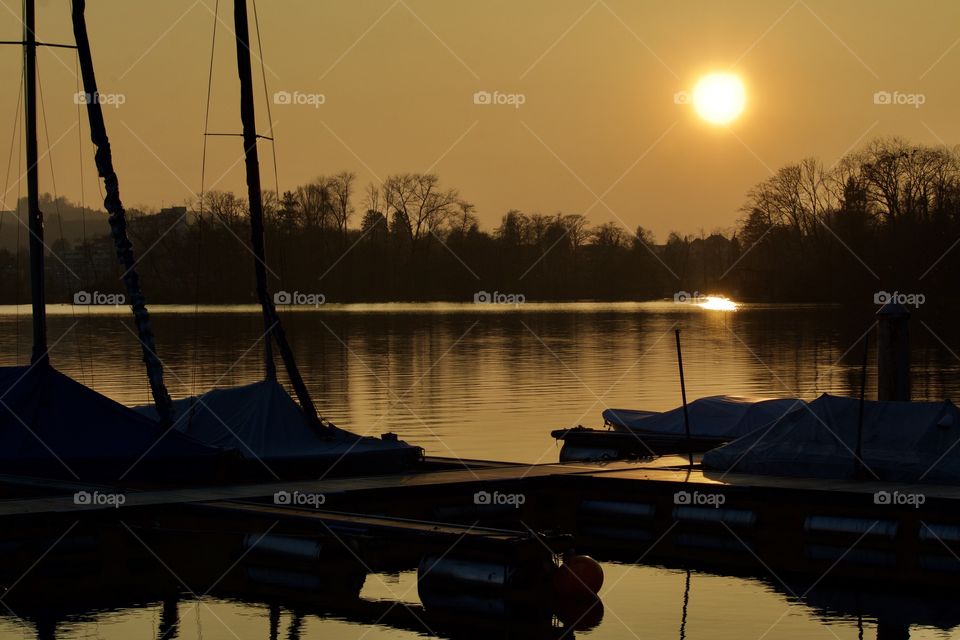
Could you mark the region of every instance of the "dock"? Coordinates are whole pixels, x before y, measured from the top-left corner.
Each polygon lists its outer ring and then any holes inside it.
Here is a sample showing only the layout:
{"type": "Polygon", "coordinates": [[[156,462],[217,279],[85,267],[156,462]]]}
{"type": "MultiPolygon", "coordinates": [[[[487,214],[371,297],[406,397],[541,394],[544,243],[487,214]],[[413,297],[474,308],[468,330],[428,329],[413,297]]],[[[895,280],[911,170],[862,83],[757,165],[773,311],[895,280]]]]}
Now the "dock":
{"type": "MultiPolygon", "coordinates": [[[[252,533],[272,525],[295,536],[318,533],[347,540],[362,538],[368,549],[376,538],[396,540],[422,554],[446,548],[456,539],[468,539],[479,548],[498,549],[522,548],[529,554],[534,545],[553,555],[575,548],[602,558],[646,557],[667,562],[693,560],[745,569],[763,568],[758,560],[787,572],[819,572],[837,562],[835,573],[861,577],[889,569],[901,578],[925,583],[953,580],[960,569],[960,487],[713,473],[681,456],[666,456],[652,461],[582,462],[533,465],[431,458],[420,470],[394,475],[156,490],[134,490],[0,477],[8,493],[15,485],[42,494],[0,501],[0,516],[9,522],[83,518],[136,520],[140,513],[186,528],[189,522],[244,521],[252,533]],[[121,492],[123,505],[77,504],[74,493],[121,492]]],[[[371,564],[393,565],[397,562],[380,551],[371,564]]],[[[397,554],[409,562],[411,552],[397,554]]]]}
{"type": "Polygon", "coordinates": [[[584,553],[600,560],[650,564],[775,581],[776,588],[849,580],[891,584],[942,600],[954,591],[960,563],[960,487],[728,474],[707,471],[686,456],[664,456],[654,460],[536,464],[429,458],[419,468],[403,474],[167,489],[99,486],[17,477],[0,477],[0,489],[9,499],[0,500],[0,584],[17,584],[7,599],[17,612],[43,620],[47,610],[30,611],[36,602],[73,611],[154,602],[169,604],[204,594],[304,612],[428,633],[442,629],[459,637],[487,637],[518,626],[531,638],[560,638],[599,623],[604,605],[597,598],[563,601],[555,585],[558,558],[584,553]],[[368,600],[360,593],[368,576],[395,574],[416,571],[418,604],[368,600]],[[135,589],[118,597],[115,585],[128,583],[132,566],[142,578],[135,589]],[[123,504],[76,500],[83,493],[123,497],[123,504]]]}

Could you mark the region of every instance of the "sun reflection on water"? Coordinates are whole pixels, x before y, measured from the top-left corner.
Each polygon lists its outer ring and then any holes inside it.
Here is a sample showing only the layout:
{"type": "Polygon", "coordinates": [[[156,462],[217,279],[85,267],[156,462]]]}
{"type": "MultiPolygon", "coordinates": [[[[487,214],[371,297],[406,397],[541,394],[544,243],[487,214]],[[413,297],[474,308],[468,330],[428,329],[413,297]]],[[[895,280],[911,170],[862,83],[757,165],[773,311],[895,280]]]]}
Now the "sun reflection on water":
{"type": "Polygon", "coordinates": [[[706,310],[719,311],[736,311],[738,307],[736,302],[724,296],[706,296],[704,300],[696,305],[706,310]]]}

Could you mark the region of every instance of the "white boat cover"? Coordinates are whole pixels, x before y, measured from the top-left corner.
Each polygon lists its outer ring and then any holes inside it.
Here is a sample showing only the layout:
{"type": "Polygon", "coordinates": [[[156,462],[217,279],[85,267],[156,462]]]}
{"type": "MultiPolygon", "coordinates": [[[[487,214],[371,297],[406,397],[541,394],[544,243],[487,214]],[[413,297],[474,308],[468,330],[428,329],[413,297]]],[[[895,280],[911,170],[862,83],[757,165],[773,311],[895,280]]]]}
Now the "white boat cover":
{"type": "MultiPolygon", "coordinates": [[[[766,425],[792,411],[802,409],[803,401],[795,399],[772,399],[732,396],[709,396],[688,403],[688,410],[691,436],[732,440],[766,425]]],[[[683,406],[664,412],[610,409],[603,412],[604,421],[618,430],[628,430],[636,432],[685,436],[683,406]]]]}
{"type": "MultiPolygon", "coordinates": [[[[834,478],[853,478],[858,470],[855,456],[859,415],[859,399],[824,395],[806,405],[810,409],[792,413],[772,428],[763,428],[706,453],[703,460],[704,468],[741,473],[834,478]]],[[[960,417],[956,406],[948,400],[940,402],[915,402],[865,401],[864,409],[861,456],[866,467],[864,474],[872,479],[874,474],[881,480],[895,482],[959,483],[960,477],[960,417]]]]}
{"type": "MultiPolygon", "coordinates": [[[[278,382],[272,381],[261,381],[250,385],[214,389],[199,396],[193,396],[175,401],[176,429],[198,441],[224,449],[234,449],[247,459],[302,458],[327,455],[366,454],[375,452],[408,451],[413,447],[401,441],[392,441],[362,436],[334,427],[327,433],[322,433],[306,419],[300,408],[278,382]]],[[[156,416],[154,406],[136,407],[138,412],[152,417],[156,416]]]]}

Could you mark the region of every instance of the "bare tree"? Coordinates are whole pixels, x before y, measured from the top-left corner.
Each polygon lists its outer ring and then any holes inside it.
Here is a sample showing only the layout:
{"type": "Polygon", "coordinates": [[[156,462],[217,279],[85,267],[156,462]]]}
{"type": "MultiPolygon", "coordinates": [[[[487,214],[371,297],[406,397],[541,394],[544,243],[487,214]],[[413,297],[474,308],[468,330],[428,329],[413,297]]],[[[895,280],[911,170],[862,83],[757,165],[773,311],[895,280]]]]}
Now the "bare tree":
{"type": "Polygon", "coordinates": [[[331,203],[331,210],[334,223],[342,238],[346,236],[348,222],[353,210],[350,200],[356,175],[352,172],[342,171],[326,181],[326,185],[331,203]]]}
{"type": "Polygon", "coordinates": [[[592,238],[593,244],[599,248],[606,250],[612,250],[626,247],[628,243],[626,234],[622,226],[614,222],[607,222],[594,229],[592,233],[592,238]]]}
{"type": "Polygon", "coordinates": [[[412,251],[416,251],[420,246],[429,244],[430,238],[439,231],[457,210],[460,201],[458,193],[455,189],[441,190],[438,185],[439,179],[435,174],[400,174],[387,177],[382,187],[383,197],[387,209],[392,213],[392,228],[407,235],[412,251]]]}
{"type": "Polygon", "coordinates": [[[449,222],[449,228],[451,233],[463,236],[467,235],[471,231],[479,228],[479,220],[475,213],[475,206],[471,203],[462,200],[457,202],[457,207],[449,222]]]}
{"type": "Polygon", "coordinates": [[[297,215],[302,226],[306,228],[328,228],[332,216],[330,194],[324,179],[320,178],[310,183],[301,186],[296,189],[295,196],[297,215]]]}
{"type": "Polygon", "coordinates": [[[223,222],[230,225],[236,224],[249,215],[245,199],[237,197],[233,192],[216,191],[206,191],[202,196],[202,208],[205,213],[209,213],[223,222]]]}

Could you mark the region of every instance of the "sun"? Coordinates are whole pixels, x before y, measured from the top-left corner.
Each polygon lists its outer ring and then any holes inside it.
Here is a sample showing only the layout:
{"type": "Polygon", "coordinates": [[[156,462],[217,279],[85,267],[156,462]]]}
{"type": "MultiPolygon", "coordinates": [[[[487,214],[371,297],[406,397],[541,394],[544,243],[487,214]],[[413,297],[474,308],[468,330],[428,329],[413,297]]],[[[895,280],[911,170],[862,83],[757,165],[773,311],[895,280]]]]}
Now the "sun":
{"type": "Polygon", "coordinates": [[[743,83],[737,75],[730,73],[719,72],[709,74],[701,78],[697,83],[693,92],[693,105],[699,116],[708,122],[720,125],[729,124],[739,116],[743,110],[746,102],[746,91],[743,83]]]}

